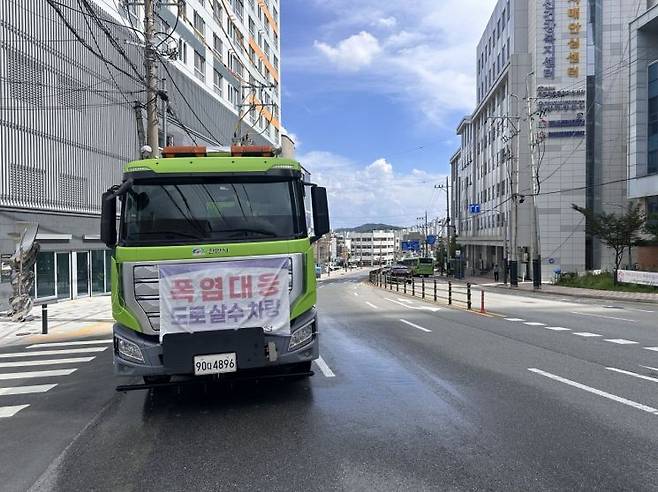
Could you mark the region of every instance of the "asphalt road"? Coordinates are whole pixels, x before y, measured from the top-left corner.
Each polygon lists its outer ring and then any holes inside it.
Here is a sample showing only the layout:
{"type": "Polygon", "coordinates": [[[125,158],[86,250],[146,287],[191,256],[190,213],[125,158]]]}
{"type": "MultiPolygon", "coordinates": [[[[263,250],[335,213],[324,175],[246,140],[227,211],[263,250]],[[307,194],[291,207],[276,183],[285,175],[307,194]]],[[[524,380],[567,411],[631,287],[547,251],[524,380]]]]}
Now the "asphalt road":
{"type": "Polygon", "coordinates": [[[3,490],[357,490],[656,490],[658,471],[658,350],[658,326],[653,305],[597,302],[491,294],[487,315],[422,302],[346,278],[324,282],[320,290],[322,361],[314,366],[315,377],[295,382],[267,382],[115,394],[109,349],[87,353],[21,356],[32,351],[109,346],[102,342],[81,346],[51,347],[7,347],[0,350],[0,407],[30,405],[0,419],[0,478],[3,490]],[[75,373],[26,379],[1,379],[14,371],[75,369],[75,373]],[[59,358],[86,359],[61,364],[9,367],[2,363],[59,358]],[[19,395],[2,395],[2,388],[54,384],[48,391],[19,395]]]}

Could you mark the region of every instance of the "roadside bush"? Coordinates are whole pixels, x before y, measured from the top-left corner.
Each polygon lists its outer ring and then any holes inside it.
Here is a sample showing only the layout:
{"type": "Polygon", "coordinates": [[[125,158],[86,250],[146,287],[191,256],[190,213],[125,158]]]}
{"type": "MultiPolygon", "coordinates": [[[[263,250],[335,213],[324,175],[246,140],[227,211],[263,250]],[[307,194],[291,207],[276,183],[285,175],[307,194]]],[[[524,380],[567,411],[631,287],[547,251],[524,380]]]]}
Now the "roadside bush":
{"type": "Polygon", "coordinates": [[[643,285],[631,284],[623,284],[615,285],[614,282],[613,274],[609,272],[605,272],[594,274],[589,273],[582,276],[570,272],[561,275],[556,284],[560,286],[583,288],[598,290],[613,290],[625,292],[637,292],[658,293],[658,288],[643,285]]]}

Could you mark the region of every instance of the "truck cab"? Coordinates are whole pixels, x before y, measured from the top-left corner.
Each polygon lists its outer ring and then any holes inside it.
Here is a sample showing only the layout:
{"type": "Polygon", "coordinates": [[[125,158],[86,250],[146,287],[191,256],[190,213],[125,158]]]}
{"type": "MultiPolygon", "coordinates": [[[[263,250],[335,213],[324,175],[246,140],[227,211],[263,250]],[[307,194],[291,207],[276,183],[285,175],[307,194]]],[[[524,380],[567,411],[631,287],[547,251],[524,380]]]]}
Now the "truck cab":
{"type": "Polygon", "coordinates": [[[308,176],[297,161],[276,157],[269,147],[235,147],[214,151],[201,147],[164,148],[163,157],[126,163],[122,182],[103,194],[101,238],[112,251],[112,300],[115,373],[120,376],[142,376],[146,383],[168,382],[171,376],[198,376],[245,372],[274,367],[293,373],[309,373],[311,361],[318,357],[318,317],[316,309],[316,280],[312,244],[329,231],[326,190],[308,182],[308,176]],[[312,205],[312,225],[307,223],[307,206],[312,205]]]}

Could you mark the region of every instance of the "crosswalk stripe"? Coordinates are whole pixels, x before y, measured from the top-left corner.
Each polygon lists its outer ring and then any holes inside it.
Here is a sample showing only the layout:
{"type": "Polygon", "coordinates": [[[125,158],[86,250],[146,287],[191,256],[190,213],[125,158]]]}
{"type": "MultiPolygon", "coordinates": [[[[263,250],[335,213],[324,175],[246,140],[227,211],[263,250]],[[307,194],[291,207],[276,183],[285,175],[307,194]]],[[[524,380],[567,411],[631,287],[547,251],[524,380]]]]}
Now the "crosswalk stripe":
{"type": "Polygon", "coordinates": [[[13,373],[0,373],[0,380],[20,379],[31,378],[36,378],[58,376],[64,376],[69,375],[78,370],[74,368],[72,369],[51,370],[41,371],[33,371],[13,373]]]}
{"type": "Polygon", "coordinates": [[[14,416],[15,414],[24,409],[30,406],[29,404],[23,404],[25,405],[8,406],[0,407],[0,418],[6,418],[14,416]]]}
{"type": "Polygon", "coordinates": [[[26,347],[28,349],[46,347],[56,347],[74,345],[90,345],[110,343],[114,341],[111,339],[98,339],[96,340],[73,341],[65,342],[54,342],[33,344],[26,347]]]}
{"type": "Polygon", "coordinates": [[[87,347],[85,348],[77,348],[58,350],[31,351],[25,352],[8,353],[0,354],[0,358],[8,358],[25,357],[49,355],[62,355],[82,353],[89,353],[102,352],[108,349],[105,347],[87,347]]]}
{"type": "Polygon", "coordinates": [[[94,359],[96,357],[80,357],[76,358],[52,359],[40,360],[20,361],[4,362],[0,362],[0,368],[21,367],[38,366],[43,365],[66,364],[76,363],[83,362],[88,362],[94,359]]]}
{"type": "Polygon", "coordinates": [[[30,385],[15,387],[8,387],[0,388],[0,396],[25,394],[42,393],[46,392],[58,385],[56,384],[46,384],[44,385],[30,385]]]}

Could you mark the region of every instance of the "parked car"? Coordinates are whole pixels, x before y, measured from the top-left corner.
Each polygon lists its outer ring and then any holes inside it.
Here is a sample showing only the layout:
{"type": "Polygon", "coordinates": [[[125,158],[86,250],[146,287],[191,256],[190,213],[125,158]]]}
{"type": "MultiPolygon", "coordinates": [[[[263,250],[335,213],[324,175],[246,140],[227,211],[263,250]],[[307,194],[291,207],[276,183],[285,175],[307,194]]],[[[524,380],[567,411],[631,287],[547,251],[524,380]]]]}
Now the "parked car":
{"type": "Polygon", "coordinates": [[[389,274],[391,280],[401,282],[411,283],[413,280],[413,273],[411,268],[405,265],[401,264],[396,264],[391,267],[389,274]]]}

